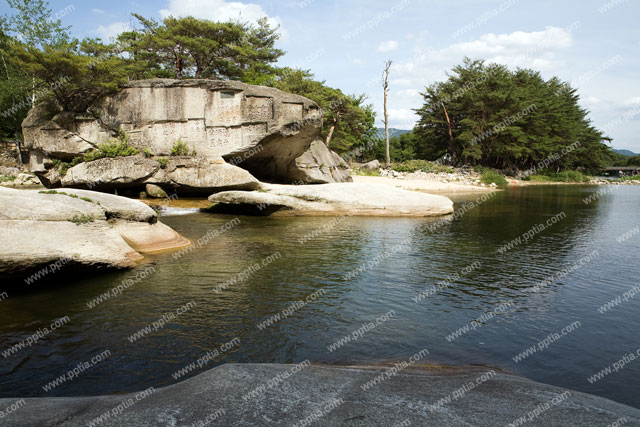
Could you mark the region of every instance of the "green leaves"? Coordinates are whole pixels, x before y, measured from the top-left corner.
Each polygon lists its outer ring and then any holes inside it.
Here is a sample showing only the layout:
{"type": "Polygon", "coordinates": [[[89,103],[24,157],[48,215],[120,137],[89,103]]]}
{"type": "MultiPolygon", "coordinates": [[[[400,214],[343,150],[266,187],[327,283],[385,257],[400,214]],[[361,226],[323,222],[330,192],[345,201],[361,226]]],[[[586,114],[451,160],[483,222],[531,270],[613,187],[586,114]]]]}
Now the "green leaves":
{"type": "Polygon", "coordinates": [[[324,112],[324,125],[321,136],[325,142],[327,137],[331,132],[330,148],[340,154],[350,152],[353,148],[361,146],[373,139],[375,132],[374,124],[375,120],[375,114],[371,105],[366,105],[366,95],[346,95],[342,91],[326,86],[324,81],[315,81],[310,71],[297,69],[286,68],[279,71],[278,75],[267,80],[264,84],[275,87],[281,90],[304,96],[318,103],[324,112]]]}
{"type": "Polygon", "coordinates": [[[276,28],[271,28],[266,20],[259,20],[255,25],[233,22],[216,22],[189,17],[183,18],[168,17],[161,23],[133,14],[144,27],[140,30],[121,34],[118,41],[121,50],[129,55],[136,63],[143,61],[147,68],[137,72],[144,77],[236,79],[250,83],[263,82],[267,76],[275,74],[276,69],[272,66],[284,52],[274,47],[279,37],[276,28]]]}
{"type": "Polygon", "coordinates": [[[560,169],[573,168],[596,168],[606,162],[609,149],[602,141],[606,139],[603,133],[591,126],[587,111],[578,105],[579,98],[574,88],[556,78],[545,81],[538,72],[526,69],[510,71],[504,66],[466,58],[464,63],[453,68],[453,73],[446,81],[433,84],[424,90],[424,106],[416,110],[420,120],[414,130],[420,142],[416,153],[424,158],[435,159],[448,151],[459,163],[479,164],[502,169],[527,169],[550,157],[558,156],[551,167],[560,169]],[[444,113],[445,107],[451,119],[452,143],[444,113]],[[565,154],[565,149],[577,141],[581,142],[579,148],[565,154]]]}

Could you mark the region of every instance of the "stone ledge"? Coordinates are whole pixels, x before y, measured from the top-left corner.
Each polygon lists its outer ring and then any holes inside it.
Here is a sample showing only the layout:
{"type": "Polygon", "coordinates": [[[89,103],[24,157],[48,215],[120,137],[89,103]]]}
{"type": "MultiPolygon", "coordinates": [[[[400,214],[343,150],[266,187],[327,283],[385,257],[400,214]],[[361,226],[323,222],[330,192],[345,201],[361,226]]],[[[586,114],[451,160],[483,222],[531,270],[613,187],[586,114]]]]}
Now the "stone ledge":
{"type": "MultiPolygon", "coordinates": [[[[408,420],[410,426],[486,426],[507,425],[566,392],[566,398],[526,423],[530,425],[569,426],[608,425],[623,417],[627,419],[626,425],[640,426],[640,410],[599,397],[539,383],[495,370],[495,375],[461,397],[435,410],[429,407],[492,369],[476,367],[413,367],[397,373],[365,391],[360,386],[377,377],[387,368],[380,366],[308,366],[292,374],[294,365],[266,364],[225,364],[175,385],[157,389],[142,399],[136,399],[136,394],[88,397],[25,399],[24,406],[0,421],[0,426],[59,426],[64,427],[85,426],[130,398],[137,402],[96,425],[102,426],[185,426],[200,425],[217,413],[210,425],[231,426],[306,426],[303,420],[313,419],[313,426],[391,426],[408,420]],[[289,377],[270,389],[266,384],[276,378],[284,378],[288,373],[289,377]],[[247,398],[247,394],[263,385],[266,391],[247,398]],[[320,413],[321,417],[315,418],[313,413],[320,413]],[[324,412],[327,405],[333,409],[324,412]]],[[[18,399],[0,399],[0,409],[13,404],[18,399]]]]}

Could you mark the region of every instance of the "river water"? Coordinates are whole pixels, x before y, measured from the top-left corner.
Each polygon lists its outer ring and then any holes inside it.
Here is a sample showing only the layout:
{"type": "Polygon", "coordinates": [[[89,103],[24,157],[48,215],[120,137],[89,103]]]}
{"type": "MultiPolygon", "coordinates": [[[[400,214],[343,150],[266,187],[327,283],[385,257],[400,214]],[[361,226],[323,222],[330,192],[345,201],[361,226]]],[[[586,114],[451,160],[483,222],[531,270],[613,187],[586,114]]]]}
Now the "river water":
{"type": "Polygon", "coordinates": [[[425,348],[430,353],[418,363],[458,365],[477,364],[500,368],[542,382],[591,393],[640,408],[640,312],[640,242],[640,187],[538,186],[505,190],[471,208],[478,195],[455,198],[457,208],[465,214],[446,219],[374,218],[273,218],[238,217],[200,213],[162,216],[161,220],[200,245],[187,252],[158,255],[134,271],[108,273],[97,277],[69,279],[60,274],[56,286],[28,294],[14,295],[0,302],[0,397],[95,395],[126,392],[173,384],[219,364],[259,362],[290,363],[305,361],[341,364],[405,361],[425,348]],[[69,321],[23,348],[12,347],[66,315],[69,321]],[[76,378],[46,388],[48,383],[76,368],[76,378]],[[598,379],[591,376],[625,358],[615,371],[598,379]],[[199,358],[201,363],[188,372],[177,373],[199,358]],[[111,295],[101,303],[94,300],[105,292],[111,295]],[[110,354],[97,363],[94,357],[106,351],[110,354]],[[618,303],[603,309],[603,305],[619,297],[618,303]]]}

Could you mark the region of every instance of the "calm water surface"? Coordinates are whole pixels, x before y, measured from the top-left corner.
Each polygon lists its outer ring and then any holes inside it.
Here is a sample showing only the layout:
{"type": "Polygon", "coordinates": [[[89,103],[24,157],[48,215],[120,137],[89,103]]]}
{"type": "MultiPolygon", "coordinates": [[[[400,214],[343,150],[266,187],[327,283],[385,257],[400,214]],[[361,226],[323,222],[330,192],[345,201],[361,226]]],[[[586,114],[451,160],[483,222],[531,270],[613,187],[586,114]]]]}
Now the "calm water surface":
{"type": "MultiPolygon", "coordinates": [[[[58,276],[59,286],[27,295],[12,295],[0,303],[0,351],[6,350],[62,316],[69,316],[70,322],[33,345],[7,357],[0,356],[0,397],[94,395],[134,391],[176,383],[172,374],[209,352],[238,337],[240,344],[182,379],[227,362],[292,362],[359,363],[405,360],[426,347],[430,353],[425,363],[450,364],[479,364],[497,366],[535,380],[596,394],[640,408],[640,359],[592,384],[586,378],[640,348],[640,293],[602,315],[597,308],[640,283],[640,233],[621,243],[616,238],[640,225],[640,187],[619,187],[587,205],[582,199],[600,190],[595,187],[562,186],[521,188],[504,191],[460,217],[438,224],[436,219],[370,218],[240,218],[239,224],[177,260],[172,254],[154,256],[151,264],[131,271],[69,281],[58,276]],[[113,356],[82,373],[78,378],[45,393],[42,386],[107,349],[113,356]],[[156,273],[93,309],[88,302],[151,265],[156,273]],[[192,300],[196,305],[161,328],[131,344],[127,337],[192,300]],[[327,347],[393,309],[397,316],[331,353],[327,347]],[[566,218],[503,254],[498,248],[563,211],[566,218]],[[513,360],[516,355],[577,320],[581,326],[518,363],[513,360]],[[318,300],[296,310],[291,316],[261,330],[257,325],[317,291],[324,292],[318,300]],[[450,286],[415,303],[415,295],[477,262],[480,266],[450,282],[450,286]],[[214,288],[277,252],[281,256],[218,294],[214,288]],[[450,342],[447,336],[482,315],[496,310],[501,303],[510,307],[450,342]],[[588,257],[592,260],[567,274],[562,272],[588,257]],[[313,232],[315,237],[303,244],[299,238],[313,232]],[[352,277],[344,277],[361,265],[367,266],[352,277]],[[533,288],[552,276],[551,283],[533,288]]],[[[220,227],[234,217],[198,214],[162,217],[162,221],[194,241],[220,227]]],[[[478,195],[456,199],[458,208],[478,195]]]]}

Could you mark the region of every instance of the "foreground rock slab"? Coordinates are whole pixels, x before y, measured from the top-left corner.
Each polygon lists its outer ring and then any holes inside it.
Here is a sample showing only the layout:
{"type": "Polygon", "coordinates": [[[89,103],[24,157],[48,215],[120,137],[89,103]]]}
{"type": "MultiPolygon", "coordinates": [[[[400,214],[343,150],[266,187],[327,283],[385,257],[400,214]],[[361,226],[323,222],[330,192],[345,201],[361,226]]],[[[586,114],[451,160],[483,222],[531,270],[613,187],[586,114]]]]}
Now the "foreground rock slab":
{"type": "Polygon", "coordinates": [[[0,277],[3,281],[12,282],[27,278],[39,272],[45,272],[34,279],[46,277],[52,265],[56,265],[53,272],[63,268],[75,272],[88,272],[105,269],[117,269],[134,267],[144,258],[141,253],[154,252],[187,246],[191,243],[166,225],[157,222],[156,212],[142,202],[113,195],[85,190],[66,189],[62,191],[16,190],[0,187],[0,236],[3,243],[0,247],[0,277]]]}
{"type": "Polygon", "coordinates": [[[287,215],[329,215],[344,214],[366,216],[438,216],[453,213],[453,202],[447,197],[399,189],[380,184],[358,183],[335,183],[331,184],[298,186],[292,185],[275,185],[263,184],[261,190],[256,192],[236,191],[220,192],[209,197],[209,201],[216,204],[210,209],[214,212],[231,213],[260,214],[264,215],[276,213],[287,215]]]}
{"type": "MultiPolygon", "coordinates": [[[[497,371],[486,381],[459,396],[461,387],[473,383],[492,369],[486,368],[410,368],[385,378],[383,367],[300,366],[269,364],[226,364],[173,386],[124,395],[68,398],[26,398],[20,408],[0,420],[0,426],[56,426],[65,427],[95,425],[104,426],[195,426],[208,425],[231,426],[376,426],[387,427],[397,425],[426,426],[506,426],[524,417],[525,422],[517,425],[554,426],[607,426],[624,417],[628,426],[640,426],[640,410],[599,397],[543,384],[497,371]],[[370,381],[376,381],[376,385],[366,388],[370,381]],[[439,405],[447,397],[451,398],[450,402],[439,405]]],[[[0,408],[8,407],[21,399],[0,399],[0,408]]]]}

